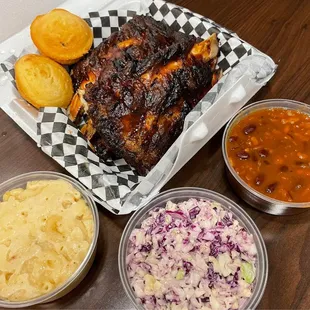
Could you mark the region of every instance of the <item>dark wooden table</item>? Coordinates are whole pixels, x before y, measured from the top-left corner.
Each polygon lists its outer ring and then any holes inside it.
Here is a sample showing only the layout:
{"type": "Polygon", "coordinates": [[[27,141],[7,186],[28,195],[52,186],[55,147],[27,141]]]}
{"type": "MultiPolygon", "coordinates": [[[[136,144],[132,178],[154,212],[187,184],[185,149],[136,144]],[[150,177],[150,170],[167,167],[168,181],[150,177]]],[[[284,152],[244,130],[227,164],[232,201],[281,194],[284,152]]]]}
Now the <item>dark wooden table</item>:
{"type": "MultiPolygon", "coordinates": [[[[222,25],[237,32],[239,36],[272,57],[279,66],[276,74],[272,81],[257,94],[251,101],[255,101],[270,98],[289,98],[310,104],[310,0],[175,0],[176,3],[210,18],[222,25]]],[[[225,176],[221,150],[221,141],[223,129],[165,186],[165,189],[187,186],[193,186],[211,189],[223,194],[240,204],[252,217],[261,231],[267,247],[269,258],[269,278],[265,293],[258,309],[310,309],[310,212],[292,216],[282,216],[276,217],[259,212],[251,208],[239,199],[232,191],[225,176]]],[[[123,290],[119,276],[117,262],[118,246],[123,229],[130,216],[115,216],[99,207],[101,226],[98,251],[93,267],[83,282],[72,292],[57,302],[39,307],[49,309],[103,309],[128,310],[133,308],[123,290]]],[[[59,165],[39,150],[34,142],[7,116],[0,109],[0,183],[22,173],[39,170],[48,170],[65,172],[59,165]]]]}

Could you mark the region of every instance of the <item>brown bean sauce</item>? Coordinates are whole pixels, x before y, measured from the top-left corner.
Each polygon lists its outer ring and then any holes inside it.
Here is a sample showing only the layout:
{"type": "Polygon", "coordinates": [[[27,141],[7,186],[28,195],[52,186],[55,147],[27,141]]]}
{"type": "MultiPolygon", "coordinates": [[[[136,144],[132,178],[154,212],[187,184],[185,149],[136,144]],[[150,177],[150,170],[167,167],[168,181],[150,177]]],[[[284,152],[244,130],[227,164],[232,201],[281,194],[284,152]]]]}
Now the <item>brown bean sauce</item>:
{"type": "Polygon", "coordinates": [[[262,109],[249,114],[232,127],[228,135],[227,144],[227,151],[229,160],[232,166],[240,177],[250,186],[265,195],[278,200],[290,202],[310,202],[310,116],[295,110],[291,110],[282,108],[274,108],[272,109],[262,109]]]}

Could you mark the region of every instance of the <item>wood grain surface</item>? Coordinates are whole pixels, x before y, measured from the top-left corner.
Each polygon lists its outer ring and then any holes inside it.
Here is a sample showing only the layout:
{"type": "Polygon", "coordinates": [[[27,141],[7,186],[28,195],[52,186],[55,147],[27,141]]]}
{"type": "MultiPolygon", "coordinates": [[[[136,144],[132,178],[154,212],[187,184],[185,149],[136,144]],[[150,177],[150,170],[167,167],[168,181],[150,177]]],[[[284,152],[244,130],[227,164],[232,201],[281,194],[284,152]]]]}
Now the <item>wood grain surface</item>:
{"type": "MultiPolygon", "coordinates": [[[[310,104],[310,51],[310,0],[175,0],[176,3],[197,12],[238,33],[240,37],[272,57],[279,66],[275,77],[251,101],[256,101],[269,98],[285,98],[297,100],[310,104]]],[[[193,186],[211,189],[223,194],[240,204],[252,217],[261,231],[267,247],[269,258],[269,276],[266,290],[258,309],[310,309],[310,212],[292,216],[272,216],[257,211],[249,207],[236,196],[231,189],[225,176],[221,150],[221,141],[223,129],[164,187],[167,189],[176,187],[193,186]]],[[[98,251],[94,264],[89,273],[80,285],[68,295],[57,301],[37,308],[54,309],[105,309],[128,310],[133,308],[125,294],[120,281],[117,262],[118,246],[123,229],[130,216],[115,216],[99,207],[101,226],[98,251]]],[[[39,150],[34,142],[7,116],[0,110],[0,183],[22,173],[41,170],[49,170],[65,172],[59,165],[39,150]]]]}

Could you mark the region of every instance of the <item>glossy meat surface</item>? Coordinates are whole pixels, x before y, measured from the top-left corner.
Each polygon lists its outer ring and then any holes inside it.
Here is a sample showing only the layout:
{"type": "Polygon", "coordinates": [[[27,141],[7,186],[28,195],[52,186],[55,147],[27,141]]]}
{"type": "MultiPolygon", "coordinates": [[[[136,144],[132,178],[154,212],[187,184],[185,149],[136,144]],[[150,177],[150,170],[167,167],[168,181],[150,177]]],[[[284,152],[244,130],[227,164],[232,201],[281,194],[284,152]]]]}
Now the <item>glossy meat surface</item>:
{"type": "Polygon", "coordinates": [[[110,157],[124,158],[128,163],[137,169],[138,173],[145,175],[160,159],[181,133],[185,117],[217,79],[214,71],[218,49],[217,40],[215,36],[206,41],[174,31],[163,23],[155,21],[152,17],[136,16],[92,51],[89,56],[77,64],[72,73],[76,95],[69,109],[70,118],[77,121],[81,113],[86,113],[89,120],[88,126],[84,127],[84,133],[94,146],[97,154],[103,158],[110,157]]]}

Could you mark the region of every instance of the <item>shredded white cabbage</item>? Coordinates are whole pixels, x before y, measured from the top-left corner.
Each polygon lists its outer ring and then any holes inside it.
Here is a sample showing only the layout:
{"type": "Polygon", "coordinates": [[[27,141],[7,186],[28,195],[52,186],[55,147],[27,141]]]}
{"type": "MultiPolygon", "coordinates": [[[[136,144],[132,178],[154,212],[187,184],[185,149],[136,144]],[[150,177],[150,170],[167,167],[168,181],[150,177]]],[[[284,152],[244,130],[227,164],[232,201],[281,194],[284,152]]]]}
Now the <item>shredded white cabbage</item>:
{"type": "Polygon", "coordinates": [[[136,229],[131,233],[127,260],[127,269],[130,280],[138,300],[147,310],[215,310],[236,309],[245,304],[252,294],[255,281],[257,252],[253,237],[240,225],[238,221],[217,202],[204,200],[191,199],[177,204],[168,202],[165,208],[158,208],[150,212],[150,216],[142,222],[141,228],[136,229]]]}

